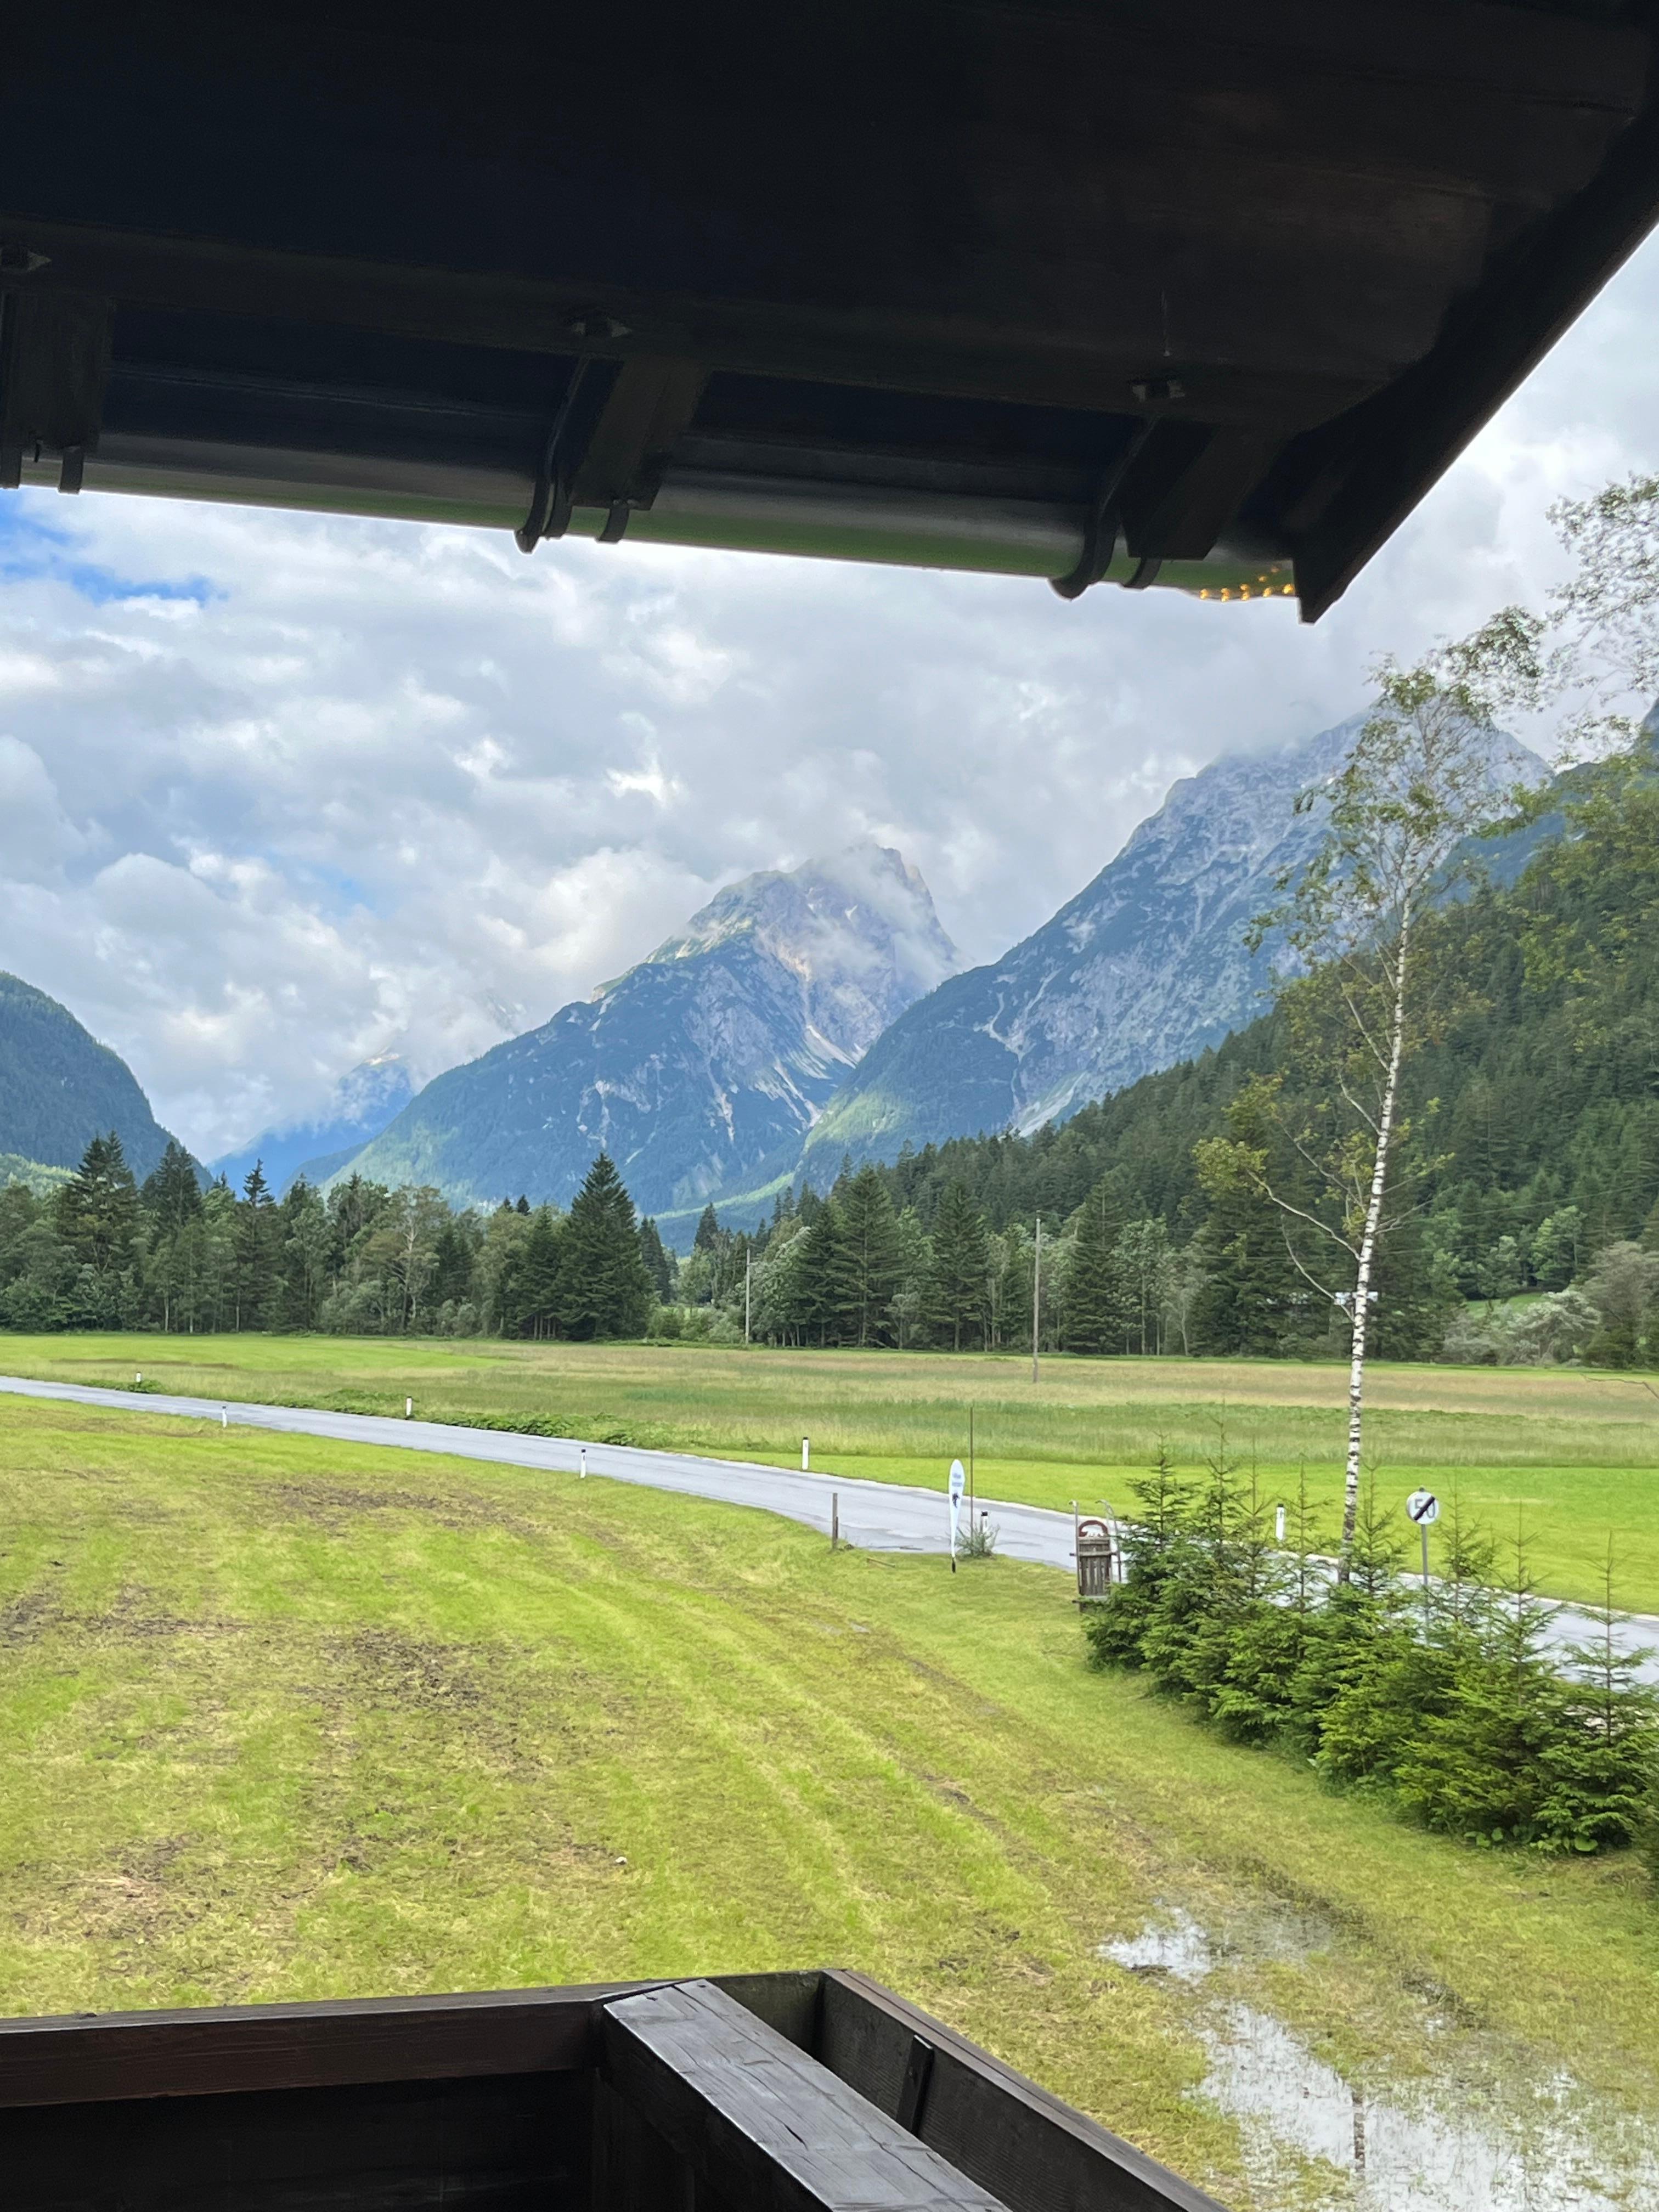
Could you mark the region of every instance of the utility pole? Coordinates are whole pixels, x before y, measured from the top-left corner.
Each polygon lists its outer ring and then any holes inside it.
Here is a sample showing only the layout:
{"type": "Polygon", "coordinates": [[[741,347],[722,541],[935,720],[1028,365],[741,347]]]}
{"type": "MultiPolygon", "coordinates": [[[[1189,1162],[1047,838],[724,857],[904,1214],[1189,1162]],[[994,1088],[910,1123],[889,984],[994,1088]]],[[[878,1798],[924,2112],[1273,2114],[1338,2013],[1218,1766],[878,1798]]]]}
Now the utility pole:
{"type": "Polygon", "coordinates": [[[1034,1266],[1032,1339],[1032,1379],[1034,1385],[1039,1379],[1040,1308],[1042,1226],[1040,1210],[1036,1217],[1034,1266]]]}
{"type": "Polygon", "coordinates": [[[750,1294],[752,1264],[752,1254],[746,1251],[745,1255],[744,1308],[744,1340],[746,1346],[750,1343],[750,1294]]]}

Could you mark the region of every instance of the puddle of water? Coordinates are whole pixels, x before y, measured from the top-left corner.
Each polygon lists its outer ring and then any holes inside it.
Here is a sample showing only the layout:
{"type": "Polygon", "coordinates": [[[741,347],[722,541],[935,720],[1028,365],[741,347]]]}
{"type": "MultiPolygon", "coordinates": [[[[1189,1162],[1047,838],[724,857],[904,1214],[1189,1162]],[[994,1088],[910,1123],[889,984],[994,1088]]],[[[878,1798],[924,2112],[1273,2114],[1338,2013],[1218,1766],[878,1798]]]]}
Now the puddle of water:
{"type": "MultiPolygon", "coordinates": [[[[1504,2102],[1442,2081],[1413,2085],[1396,2098],[1377,2098],[1350,2081],[1272,2014],[1245,2002],[1215,1997],[1197,2022],[1211,2063],[1200,2093],[1241,2124],[1254,2183],[1268,2194],[1293,2159],[1329,2170],[1331,2198],[1375,2212],[1659,2212],[1659,2130],[1651,2122],[1592,2117],[1577,2085],[1565,2075],[1504,2102]]],[[[1232,1944],[1214,1936],[1189,1915],[1176,1910],[1133,1937],[1102,1943],[1099,1954],[1131,1971],[1198,1988],[1229,1953],[1285,1956],[1297,1940],[1292,1915],[1250,1930],[1232,1944]]]]}
{"type": "Polygon", "coordinates": [[[1135,1937],[1105,1942],[1098,1947],[1099,1954],[1136,1973],[1151,1977],[1166,1975],[1188,1984],[1199,1983],[1208,1974],[1213,1963],[1210,1942],[1205,1929],[1190,1916],[1176,1910],[1164,1925],[1149,1925],[1135,1937]]]}

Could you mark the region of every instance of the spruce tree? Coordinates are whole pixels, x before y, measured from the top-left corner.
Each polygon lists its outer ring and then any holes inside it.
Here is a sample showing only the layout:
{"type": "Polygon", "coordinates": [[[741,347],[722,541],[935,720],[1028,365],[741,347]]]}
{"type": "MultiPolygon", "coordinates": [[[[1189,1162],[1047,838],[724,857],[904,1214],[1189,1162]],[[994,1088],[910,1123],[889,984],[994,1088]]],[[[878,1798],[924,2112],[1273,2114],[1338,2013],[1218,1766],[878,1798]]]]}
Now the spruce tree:
{"type": "Polygon", "coordinates": [[[835,1313],[848,1336],[861,1347],[882,1339],[890,1300],[898,1286],[902,1255],[894,1208],[880,1175],[867,1164],[848,1180],[839,1200],[840,1230],[830,1266],[830,1290],[835,1313]]]}
{"type": "Polygon", "coordinates": [[[1312,1294],[1296,1271],[1277,1215],[1267,1200],[1240,1182],[1218,1183],[1211,1191],[1210,1210],[1196,1244],[1196,1255],[1205,1279],[1194,1301],[1191,1322],[1194,1347],[1203,1352],[1233,1356],[1276,1352],[1297,1316],[1308,1309],[1312,1294]]]}
{"type": "Polygon", "coordinates": [[[202,1193],[195,1162],[177,1139],[170,1137],[160,1162],[141,1188],[141,1204],[155,1233],[171,1236],[202,1215],[202,1193]]]}
{"type": "Polygon", "coordinates": [[[447,1304],[459,1305],[472,1297],[476,1243],[478,1236],[475,1218],[470,1212],[448,1223],[441,1231],[434,1249],[430,1290],[431,1301],[439,1309],[447,1304]]]}
{"type": "Polygon", "coordinates": [[[955,1179],[945,1188],[933,1220],[932,1261],[923,1292],[923,1313],[932,1330],[956,1350],[983,1332],[988,1295],[989,1249],[985,1219],[963,1182],[955,1179]]]}
{"type": "Polygon", "coordinates": [[[89,1267],[101,1281],[130,1265],[140,1220],[139,1194],[118,1134],[112,1131],[90,1139],[73,1178],[60,1189],[56,1204],[56,1226],[82,1266],[89,1267]]]}
{"type": "Polygon", "coordinates": [[[658,1300],[665,1304],[672,1296],[673,1279],[670,1261],[653,1218],[647,1218],[640,1224],[639,1236],[641,1255],[658,1300]]]}
{"type": "Polygon", "coordinates": [[[824,1345],[841,1337],[836,1286],[841,1224],[840,1208],[833,1200],[814,1200],[810,1215],[803,1204],[805,1225],[798,1240],[800,1248],[796,1279],[799,1298],[799,1323],[803,1340],[824,1345]]]}
{"type": "Polygon", "coordinates": [[[1074,1218],[1071,1258],[1060,1286],[1061,1340],[1067,1349],[1092,1352],[1122,1352],[1127,1323],[1127,1304],[1117,1248],[1125,1224],[1112,1176],[1101,1177],[1074,1218]]]}
{"type": "MultiPolygon", "coordinates": [[[[516,1321],[519,1332],[540,1339],[555,1334],[564,1316],[566,1286],[563,1248],[568,1227],[556,1221],[550,1208],[544,1205],[533,1212],[519,1259],[516,1279],[517,1305],[516,1321]]],[[[610,1333],[598,1328],[592,1334],[610,1333]]]]}
{"type": "Polygon", "coordinates": [[[264,1325],[277,1293],[278,1224],[273,1196],[263,1172],[262,1161],[258,1160],[244,1182],[242,1202],[236,1208],[235,1255],[236,1328],[258,1329],[264,1325]]]}
{"type": "Polygon", "coordinates": [[[653,1301],[653,1285],[641,1254],[634,1205],[610,1156],[601,1152],[595,1159],[570,1210],[562,1236],[557,1297],[557,1316],[566,1334],[582,1340],[643,1335],[653,1301]]]}
{"type": "Polygon", "coordinates": [[[694,1250],[700,1253],[712,1251],[718,1247],[720,1241],[720,1230],[715,1209],[712,1202],[706,1206],[699,1220],[694,1240],[694,1250]]]}

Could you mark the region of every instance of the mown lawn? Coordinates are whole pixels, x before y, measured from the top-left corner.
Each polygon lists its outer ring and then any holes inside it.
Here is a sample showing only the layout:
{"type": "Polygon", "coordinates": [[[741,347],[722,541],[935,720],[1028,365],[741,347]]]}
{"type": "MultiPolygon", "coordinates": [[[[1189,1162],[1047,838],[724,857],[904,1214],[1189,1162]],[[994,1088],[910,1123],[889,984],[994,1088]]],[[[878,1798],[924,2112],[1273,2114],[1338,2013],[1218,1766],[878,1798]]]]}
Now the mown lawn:
{"type": "Polygon", "coordinates": [[[951,1577],[939,1561],[839,1553],[786,1522],[628,1487],[78,1407],[0,1401],[0,2009],[12,2014],[474,1987],[834,1962],[869,1969],[1224,2197],[1251,2202],[1231,2123],[1188,2094],[1205,2070],[1188,1990],[1109,1964],[1097,1947],[1177,1906],[1218,1927],[1288,1905],[1315,1933],[1243,1987],[1360,2079],[1395,2084],[1423,2064],[1576,2076],[1615,2110],[1659,2098],[1659,1905],[1632,1861],[1559,1863],[1468,1850],[1415,1833],[1358,1801],[1328,1796],[1292,1761],[1225,1747],[1127,1680],[1088,1674],[1062,1577],[994,1559],[951,1577]]]}
{"type": "MultiPolygon", "coordinates": [[[[811,1436],[814,1468],[905,1483],[940,1484],[951,1456],[968,1457],[971,1404],[976,1485],[984,1496],[1069,1508],[1073,1499],[1128,1509],[1128,1486],[1164,1439],[1180,1460],[1197,1464],[1224,1431],[1235,1452],[1255,1459],[1268,1500],[1293,1494],[1303,1466],[1328,1536],[1334,1528],[1344,1435],[1345,1367],[1291,1363],[1048,1358],[1034,1387],[1028,1358],[602,1346],[247,1335],[211,1338],[0,1335],[0,1371],[131,1386],[134,1375],[181,1393],[392,1413],[412,1395],[422,1416],[535,1421],[576,1436],[799,1464],[801,1435],[811,1436]]],[[[1659,1613],[1659,1395],[1640,1378],[1593,1371],[1377,1365],[1372,1371],[1368,1449],[1382,1497],[1401,1499],[1420,1482],[1461,1497],[1508,1547],[1521,1520],[1541,1585],[1550,1595],[1597,1597],[1610,1534],[1614,1538],[1620,1604],[1659,1613]]]]}

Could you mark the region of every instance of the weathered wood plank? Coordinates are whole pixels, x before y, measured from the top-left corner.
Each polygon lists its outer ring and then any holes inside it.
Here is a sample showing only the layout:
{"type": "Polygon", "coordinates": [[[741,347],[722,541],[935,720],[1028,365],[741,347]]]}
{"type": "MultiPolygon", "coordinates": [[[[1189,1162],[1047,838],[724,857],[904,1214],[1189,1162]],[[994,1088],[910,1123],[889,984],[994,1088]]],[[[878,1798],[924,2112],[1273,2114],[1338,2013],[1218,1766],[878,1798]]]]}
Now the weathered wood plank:
{"type": "Polygon", "coordinates": [[[611,2090],[636,2107],[706,2184],[739,2212],[1005,2212],[995,2198],[837,2077],[708,1983],[687,1983],[616,2001],[604,2008],[601,2041],[603,2075],[611,2090]]]}
{"type": "Polygon", "coordinates": [[[350,2084],[565,2071],[592,2064],[596,2009],[604,2000],[641,1984],[621,1984],[548,1990],[41,2019],[0,2020],[0,2108],[350,2084]]]}
{"type": "Polygon", "coordinates": [[[0,2197],[9,2212],[546,2212],[549,2206],[585,2210],[589,2202],[588,2076],[566,2074],[541,2080],[528,2076],[131,2101],[0,2113],[0,2197]]]}

